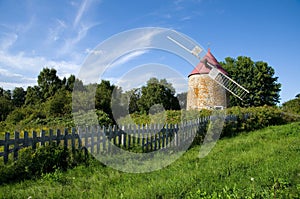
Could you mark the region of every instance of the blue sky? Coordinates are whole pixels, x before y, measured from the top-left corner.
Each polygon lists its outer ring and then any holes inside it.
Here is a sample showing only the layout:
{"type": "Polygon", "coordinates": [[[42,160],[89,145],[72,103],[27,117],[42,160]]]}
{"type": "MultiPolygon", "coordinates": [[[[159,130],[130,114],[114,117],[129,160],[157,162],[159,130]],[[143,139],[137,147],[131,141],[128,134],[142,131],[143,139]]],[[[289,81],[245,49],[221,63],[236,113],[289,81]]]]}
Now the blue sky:
{"type": "MultiPolygon", "coordinates": [[[[299,50],[300,42],[300,1],[292,0],[283,1],[275,0],[256,1],[252,0],[174,0],[144,0],[87,0],[69,1],[55,0],[51,1],[29,0],[0,0],[0,86],[6,89],[13,89],[16,85],[25,87],[36,84],[36,79],[42,67],[52,67],[56,68],[60,77],[78,73],[88,54],[99,44],[113,35],[133,28],[152,27],[171,28],[184,34],[196,41],[206,49],[210,47],[212,52],[219,61],[223,61],[228,56],[235,58],[240,55],[250,57],[255,61],[264,61],[274,68],[282,86],[281,97],[283,102],[293,98],[300,92],[299,84],[300,70],[299,50]]],[[[182,66],[185,62],[180,62],[170,55],[164,55],[157,51],[137,53],[122,60],[132,61],[140,56],[143,58],[143,62],[148,63],[154,60],[171,66],[185,78],[193,68],[182,66]]],[[[122,74],[118,71],[108,71],[105,77],[115,82],[122,74]]],[[[125,64],[122,70],[127,69],[125,64]]]]}

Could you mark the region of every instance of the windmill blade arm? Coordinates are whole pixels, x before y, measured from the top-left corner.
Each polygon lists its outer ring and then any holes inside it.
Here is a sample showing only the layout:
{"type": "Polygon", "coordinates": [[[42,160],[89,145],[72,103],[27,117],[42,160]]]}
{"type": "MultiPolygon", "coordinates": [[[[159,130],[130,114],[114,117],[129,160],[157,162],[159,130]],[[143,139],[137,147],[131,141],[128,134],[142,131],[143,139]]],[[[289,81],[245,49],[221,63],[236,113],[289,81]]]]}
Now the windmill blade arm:
{"type": "Polygon", "coordinates": [[[215,81],[224,88],[232,94],[237,97],[241,100],[250,92],[232,79],[218,70],[216,67],[208,62],[212,67],[213,66],[208,75],[215,81]]]}
{"type": "Polygon", "coordinates": [[[176,44],[180,47],[187,51],[195,56],[199,59],[201,59],[199,55],[202,51],[202,48],[198,47],[200,46],[195,45],[193,49],[191,50],[186,47],[182,44],[169,36],[167,36],[167,38],[176,44]]]}
{"type": "MultiPolygon", "coordinates": [[[[232,79],[226,75],[219,71],[219,69],[214,65],[210,63],[205,59],[206,60],[201,60],[201,57],[198,55],[204,50],[198,46],[194,44],[192,45],[194,46],[192,50],[191,50],[184,45],[178,41],[169,36],[167,36],[167,38],[182,48],[190,53],[195,56],[204,63],[205,66],[210,69],[209,76],[220,85],[231,93],[235,96],[242,100],[249,92],[249,91],[240,85],[232,79]]],[[[192,43],[185,38],[180,38],[185,42],[187,42],[192,43]]]]}

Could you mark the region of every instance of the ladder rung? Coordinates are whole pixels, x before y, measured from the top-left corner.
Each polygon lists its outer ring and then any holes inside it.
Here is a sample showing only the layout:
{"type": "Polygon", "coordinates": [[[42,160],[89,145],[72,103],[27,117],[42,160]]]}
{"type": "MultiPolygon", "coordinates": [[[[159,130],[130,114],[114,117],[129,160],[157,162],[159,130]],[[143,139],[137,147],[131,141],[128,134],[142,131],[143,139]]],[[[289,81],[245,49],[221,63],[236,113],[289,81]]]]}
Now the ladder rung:
{"type": "Polygon", "coordinates": [[[210,75],[210,77],[223,87],[239,98],[241,99],[246,96],[246,94],[250,91],[247,91],[247,90],[224,74],[218,71],[212,71],[210,75]],[[215,73],[218,72],[218,74],[215,73]]]}

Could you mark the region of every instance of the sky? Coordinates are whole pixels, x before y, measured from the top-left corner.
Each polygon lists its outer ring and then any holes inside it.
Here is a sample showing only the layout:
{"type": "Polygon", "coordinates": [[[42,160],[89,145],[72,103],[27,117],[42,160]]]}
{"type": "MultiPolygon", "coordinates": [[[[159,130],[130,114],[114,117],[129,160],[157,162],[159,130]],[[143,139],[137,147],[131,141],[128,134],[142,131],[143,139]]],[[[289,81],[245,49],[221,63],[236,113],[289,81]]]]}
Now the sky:
{"type": "MultiPolygon", "coordinates": [[[[282,103],[294,98],[300,91],[300,61],[299,56],[300,36],[300,0],[278,0],[226,0],[146,0],[82,0],[74,1],[54,0],[50,1],[30,0],[0,0],[0,87],[11,89],[36,85],[38,73],[45,67],[57,69],[59,77],[67,77],[71,74],[77,75],[87,60],[89,55],[95,48],[115,35],[132,29],[148,27],[156,27],[172,29],[184,34],[198,43],[206,50],[209,48],[219,62],[228,57],[248,56],[254,61],[262,61],[266,62],[275,69],[275,74],[282,86],[280,94],[282,103]]],[[[153,49],[133,52],[120,57],[114,65],[119,65],[107,69],[101,77],[116,83],[128,78],[130,73],[137,75],[142,72],[141,67],[151,68],[150,63],[155,63],[147,74],[159,73],[167,79],[177,76],[187,82],[187,75],[193,70],[190,65],[170,53],[153,49]],[[157,68],[171,69],[174,73],[165,72],[157,68]]],[[[183,83],[179,83],[174,80],[174,87],[184,91],[183,83]]],[[[118,44],[110,50],[118,49],[118,44]]],[[[148,77],[143,76],[144,83],[148,77]]]]}

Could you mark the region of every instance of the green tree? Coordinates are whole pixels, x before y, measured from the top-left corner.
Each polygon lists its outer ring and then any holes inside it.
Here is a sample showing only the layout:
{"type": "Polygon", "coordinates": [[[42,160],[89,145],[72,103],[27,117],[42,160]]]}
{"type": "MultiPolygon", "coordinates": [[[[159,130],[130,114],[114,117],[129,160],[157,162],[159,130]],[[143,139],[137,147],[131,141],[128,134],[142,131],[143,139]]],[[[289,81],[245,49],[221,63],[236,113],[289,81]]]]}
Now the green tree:
{"type": "Polygon", "coordinates": [[[48,101],[48,112],[50,116],[58,117],[65,116],[71,114],[71,100],[72,100],[70,92],[64,89],[60,89],[62,90],[57,91],[55,95],[48,101]]]}
{"type": "Polygon", "coordinates": [[[102,80],[100,84],[97,85],[97,87],[95,97],[95,108],[98,110],[102,110],[109,115],[112,116],[111,106],[112,100],[112,93],[115,87],[115,86],[110,84],[110,82],[106,80],[102,80]]]}
{"type": "Polygon", "coordinates": [[[139,109],[143,112],[149,113],[150,108],[155,105],[161,105],[163,106],[165,110],[179,110],[180,106],[178,100],[175,96],[175,90],[172,85],[173,84],[169,83],[164,79],[159,80],[155,78],[152,78],[147,81],[147,85],[142,87],[141,92],[141,96],[138,102],[139,109]]]}
{"type": "Polygon", "coordinates": [[[51,69],[47,68],[43,68],[43,69],[38,76],[38,85],[40,89],[41,95],[44,101],[45,100],[50,97],[54,95],[56,91],[58,91],[62,86],[62,82],[58,76],[56,75],[57,71],[53,68],[51,69]]]}
{"type": "Polygon", "coordinates": [[[128,113],[131,114],[136,112],[140,112],[138,104],[138,100],[140,99],[141,95],[141,89],[131,89],[133,90],[126,91],[123,96],[124,100],[125,101],[123,102],[128,104],[128,113]]]}
{"type": "Polygon", "coordinates": [[[275,72],[274,69],[265,62],[261,61],[253,62],[250,57],[240,56],[235,59],[229,57],[225,58],[225,62],[220,63],[226,70],[231,78],[244,87],[250,92],[243,101],[240,100],[232,95],[230,95],[230,106],[240,106],[244,107],[251,106],[260,106],[267,105],[271,106],[276,105],[279,101],[280,97],[279,93],[281,89],[281,84],[277,82],[278,77],[274,77],[275,72]]]}
{"type": "Polygon", "coordinates": [[[41,95],[40,88],[37,86],[32,86],[34,87],[29,86],[27,89],[25,99],[25,103],[26,107],[28,105],[32,105],[37,104],[41,102],[41,95]]]}
{"type": "Polygon", "coordinates": [[[8,100],[11,100],[12,97],[11,92],[10,90],[4,90],[1,86],[0,88],[0,96],[2,96],[8,100]]]}
{"type": "Polygon", "coordinates": [[[63,83],[65,86],[66,90],[70,91],[72,92],[73,90],[76,78],[74,75],[71,75],[67,78],[68,79],[64,78],[63,83]]]}
{"type": "Polygon", "coordinates": [[[1,96],[0,97],[0,121],[4,121],[10,112],[13,111],[14,108],[11,100],[7,99],[7,97],[3,95],[1,96]]]}
{"type": "Polygon", "coordinates": [[[282,108],[284,111],[296,114],[300,116],[300,97],[295,96],[297,97],[296,98],[288,101],[282,104],[282,108]]]}
{"type": "Polygon", "coordinates": [[[22,87],[16,87],[13,91],[12,95],[12,99],[13,105],[17,107],[21,107],[25,102],[26,92],[22,87]]]}
{"type": "Polygon", "coordinates": [[[11,92],[10,90],[6,90],[1,87],[0,88],[0,121],[4,121],[9,113],[12,111],[13,111],[14,107],[11,98],[11,92]]]}

